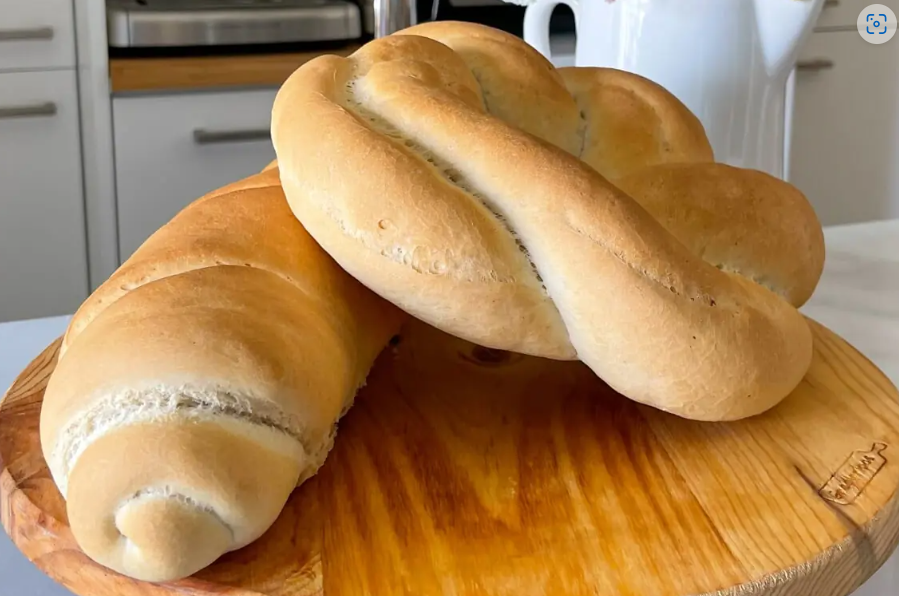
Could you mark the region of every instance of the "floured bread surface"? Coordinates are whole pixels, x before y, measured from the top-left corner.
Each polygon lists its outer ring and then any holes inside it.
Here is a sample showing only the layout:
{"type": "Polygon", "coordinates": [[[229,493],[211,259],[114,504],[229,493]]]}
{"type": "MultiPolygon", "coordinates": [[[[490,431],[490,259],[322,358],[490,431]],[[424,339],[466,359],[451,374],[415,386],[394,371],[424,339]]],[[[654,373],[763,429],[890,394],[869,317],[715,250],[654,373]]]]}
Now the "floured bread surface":
{"type": "MultiPolygon", "coordinates": [[[[792,219],[716,219],[722,230],[689,223],[703,207],[703,201],[681,201],[663,222],[613,182],[621,179],[640,191],[648,204],[656,198],[650,185],[633,182],[657,167],[685,162],[700,178],[714,159],[699,122],[673,96],[648,81],[607,69],[555,72],[548,62],[518,38],[474,24],[434,22],[368,43],[350,57],[323,56],[301,66],[281,88],[274,105],[272,131],[284,189],[292,210],[319,244],[348,272],[386,299],[438,328],[484,346],[552,358],[582,360],[617,391],[634,400],[693,419],[735,420],[770,409],[797,386],[811,360],[811,331],[793,303],[804,301],[820,274],[823,238],[807,233],[808,250],[797,254],[787,269],[806,273],[798,286],[774,264],[761,240],[734,255],[718,247],[722,262],[710,263],[691,248],[715,245],[730,233],[785,237],[798,225],[821,228],[810,208],[791,210],[792,219]],[[651,116],[634,123],[634,114],[651,116]]],[[[784,183],[766,179],[763,192],[795,196],[796,191],[784,183]]],[[[719,182],[701,190],[712,194],[738,178],[719,177],[719,182]]],[[[721,201],[740,201],[745,195],[721,192],[721,201]]]]}
{"type": "Polygon", "coordinates": [[[229,551],[254,541],[274,522],[292,490],[319,469],[332,446],[338,420],[346,412],[377,356],[402,323],[401,313],[353,280],[312,240],[289,210],[279,184],[276,166],[198,200],[151,237],[76,313],[66,334],[63,351],[45,394],[41,420],[41,446],[55,482],[66,499],[69,521],[78,544],[90,558],[125,575],[149,581],[167,581],[190,575],[229,551]]]}

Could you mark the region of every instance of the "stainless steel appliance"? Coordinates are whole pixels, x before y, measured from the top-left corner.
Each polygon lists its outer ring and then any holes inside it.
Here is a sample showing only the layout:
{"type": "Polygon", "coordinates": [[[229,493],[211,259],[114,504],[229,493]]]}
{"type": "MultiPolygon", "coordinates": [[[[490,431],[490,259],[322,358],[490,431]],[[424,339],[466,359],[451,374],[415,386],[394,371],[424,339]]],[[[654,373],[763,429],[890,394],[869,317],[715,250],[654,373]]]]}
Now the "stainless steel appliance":
{"type": "MultiPolygon", "coordinates": [[[[524,7],[500,0],[106,0],[108,43],[112,51],[130,55],[134,52],[143,54],[173,51],[238,51],[239,46],[254,51],[273,46],[297,44],[306,46],[366,40],[387,35],[420,22],[436,20],[456,20],[483,23],[521,37],[524,7]]],[[[573,12],[563,3],[554,13],[549,29],[555,33],[574,33],[573,12]]]]}
{"type": "MultiPolygon", "coordinates": [[[[454,20],[480,23],[503,30],[519,37],[523,34],[524,7],[504,0],[358,0],[363,9],[364,29],[367,35],[380,37],[421,22],[443,20],[454,20]]],[[[570,7],[561,3],[554,12],[550,24],[550,31],[555,34],[574,35],[574,14],[570,7]]]]}
{"type": "Polygon", "coordinates": [[[373,30],[369,31],[376,38],[383,37],[418,23],[417,8],[418,0],[371,0],[373,30]]]}
{"type": "Polygon", "coordinates": [[[348,0],[106,0],[108,45],[114,48],[130,48],[220,46],[334,41],[359,39],[363,34],[363,14],[359,4],[348,0]]]}

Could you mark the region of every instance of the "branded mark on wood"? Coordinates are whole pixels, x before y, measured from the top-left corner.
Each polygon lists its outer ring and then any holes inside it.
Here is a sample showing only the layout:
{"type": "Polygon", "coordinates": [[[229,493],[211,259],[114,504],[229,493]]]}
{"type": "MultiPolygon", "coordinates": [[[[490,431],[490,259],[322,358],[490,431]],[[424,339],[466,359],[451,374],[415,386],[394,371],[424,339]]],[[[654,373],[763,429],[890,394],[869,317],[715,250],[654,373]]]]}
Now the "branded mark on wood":
{"type": "Polygon", "coordinates": [[[883,454],[889,445],[879,442],[872,445],[871,449],[854,451],[818,492],[823,499],[839,505],[850,505],[859,497],[888,461],[883,454]]]}

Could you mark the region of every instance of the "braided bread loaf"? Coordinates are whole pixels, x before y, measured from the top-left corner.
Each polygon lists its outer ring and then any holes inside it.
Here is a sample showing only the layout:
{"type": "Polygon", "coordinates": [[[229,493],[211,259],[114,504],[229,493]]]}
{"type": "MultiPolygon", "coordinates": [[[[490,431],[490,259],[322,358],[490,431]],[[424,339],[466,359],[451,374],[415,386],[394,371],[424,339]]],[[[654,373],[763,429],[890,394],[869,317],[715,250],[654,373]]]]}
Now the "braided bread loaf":
{"type": "Polygon", "coordinates": [[[822,227],[805,198],[791,186],[760,173],[716,164],[700,122],[668,92],[637,76],[604,69],[556,69],[520,39],[481,25],[445,22],[417,26],[367,44],[350,57],[323,56],[300,67],[281,88],[273,109],[272,133],[285,192],[292,209],[308,231],[341,266],[375,292],[432,326],[484,346],[557,359],[580,359],[613,388],[632,399],[686,417],[703,420],[731,420],[757,414],[777,404],[799,383],[811,362],[811,330],[797,309],[813,291],[824,264],[822,227]]]}
{"type": "Polygon", "coordinates": [[[324,253],[290,212],[279,184],[277,168],[217,190],[194,202],[156,232],[79,308],[66,332],[59,361],[44,396],[40,428],[42,448],[54,480],[66,500],[69,523],[80,548],[92,559],[125,575],[153,582],[176,579],[195,573],[223,554],[254,541],[276,520],[293,488],[316,472],[331,448],[336,420],[345,412],[376,358],[403,321],[402,313],[358,284],[324,253]]]}

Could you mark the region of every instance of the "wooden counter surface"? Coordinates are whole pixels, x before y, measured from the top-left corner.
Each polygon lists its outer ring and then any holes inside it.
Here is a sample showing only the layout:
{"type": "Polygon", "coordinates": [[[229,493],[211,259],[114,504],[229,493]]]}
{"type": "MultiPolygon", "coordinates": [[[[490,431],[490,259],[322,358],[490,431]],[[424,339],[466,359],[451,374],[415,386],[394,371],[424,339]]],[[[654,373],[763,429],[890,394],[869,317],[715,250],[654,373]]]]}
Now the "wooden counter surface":
{"type": "Polygon", "coordinates": [[[190,57],[140,58],[111,58],[109,62],[111,89],[113,93],[123,92],[215,88],[234,86],[280,86],[294,70],[304,63],[322,54],[348,55],[359,48],[358,43],[340,48],[310,52],[250,55],[190,57]]]}

